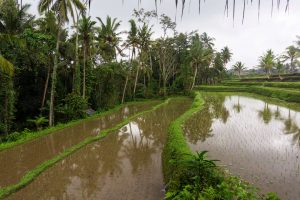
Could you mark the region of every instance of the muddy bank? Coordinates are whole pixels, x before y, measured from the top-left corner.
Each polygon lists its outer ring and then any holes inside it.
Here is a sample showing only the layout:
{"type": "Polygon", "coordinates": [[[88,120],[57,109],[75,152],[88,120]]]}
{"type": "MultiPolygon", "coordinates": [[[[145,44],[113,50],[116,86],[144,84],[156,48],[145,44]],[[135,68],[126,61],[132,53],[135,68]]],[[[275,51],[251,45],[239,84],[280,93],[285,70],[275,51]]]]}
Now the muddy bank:
{"type": "Polygon", "coordinates": [[[122,121],[123,119],[133,115],[138,112],[149,109],[154,105],[158,103],[158,101],[147,102],[129,105],[111,114],[95,119],[83,122],[74,126],[70,127],[54,132],[53,133],[17,146],[0,152],[0,188],[17,183],[24,174],[43,162],[53,157],[59,153],[83,140],[88,137],[97,135],[100,131],[114,126],[122,121]]]}
{"type": "Polygon", "coordinates": [[[97,142],[88,145],[44,172],[25,188],[7,198],[10,199],[79,199],[109,199],[113,200],[128,199],[163,199],[164,193],[164,189],[161,165],[161,154],[166,137],[166,132],[170,122],[180,115],[190,106],[191,100],[187,99],[174,99],[167,105],[160,108],[154,112],[146,114],[132,121],[116,132],[110,134],[105,138],[97,142]]]}
{"type": "Polygon", "coordinates": [[[208,150],[210,158],[221,160],[220,165],[224,165],[233,175],[238,175],[262,189],[263,192],[277,192],[282,199],[300,199],[300,128],[300,113],[286,108],[270,104],[260,100],[252,98],[240,96],[229,96],[218,94],[208,94],[204,96],[206,103],[203,109],[192,118],[188,120],[184,127],[187,140],[191,148],[195,151],[208,150]]]}

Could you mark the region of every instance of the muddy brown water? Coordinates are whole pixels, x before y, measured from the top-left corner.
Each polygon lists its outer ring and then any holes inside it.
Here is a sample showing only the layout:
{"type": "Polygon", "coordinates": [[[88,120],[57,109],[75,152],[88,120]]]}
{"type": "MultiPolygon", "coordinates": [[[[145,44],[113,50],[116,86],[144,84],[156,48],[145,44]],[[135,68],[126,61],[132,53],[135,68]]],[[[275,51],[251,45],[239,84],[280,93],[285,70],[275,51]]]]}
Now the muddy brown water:
{"type": "Polygon", "coordinates": [[[56,155],[68,148],[78,143],[88,137],[97,135],[102,130],[115,126],[126,118],[144,110],[149,109],[153,106],[159,103],[159,101],[151,101],[149,102],[145,102],[128,105],[113,113],[96,119],[92,119],[78,124],[52,133],[43,137],[38,138],[10,149],[5,150],[0,152],[0,188],[17,183],[24,174],[33,169],[40,164],[45,161],[52,158],[56,155]]]}
{"type": "Polygon", "coordinates": [[[144,115],[133,120],[118,131],[111,133],[106,137],[97,142],[88,145],[63,160],[45,171],[27,186],[16,193],[11,195],[8,199],[16,199],[62,200],[100,199],[103,200],[156,200],[163,199],[164,195],[164,188],[161,161],[161,155],[164,143],[166,142],[167,130],[170,122],[176,118],[186,110],[191,104],[191,99],[172,99],[169,104],[164,106],[153,112],[144,115]]]}
{"type": "Polygon", "coordinates": [[[195,151],[209,150],[209,158],[221,160],[218,165],[224,165],[233,175],[237,175],[261,189],[264,193],[275,192],[284,200],[300,200],[300,113],[286,108],[270,104],[261,100],[253,98],[235,95],[229,96],[211,93],[205,95],[206,104],[204,108],[193,117],[186,122],[185,127],[186,138],[191,148],[195,151]]]}

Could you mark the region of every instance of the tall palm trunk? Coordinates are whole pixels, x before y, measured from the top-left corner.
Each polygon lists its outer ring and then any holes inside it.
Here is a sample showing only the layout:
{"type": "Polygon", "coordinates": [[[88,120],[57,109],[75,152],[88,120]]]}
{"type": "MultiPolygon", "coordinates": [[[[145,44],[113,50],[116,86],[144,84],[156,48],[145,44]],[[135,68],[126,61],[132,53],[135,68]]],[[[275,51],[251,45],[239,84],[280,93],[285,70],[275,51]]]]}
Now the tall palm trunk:
{"type": "Polygon", "coordinates": [[[56,51],[54,59],[54,65],[52,75],[51,92],[50,101],[49,118],[49,126],[53,126],[54,122],[54,100],[56,88],[57,76],[57,72],[59,56],[60,37],[61,33],[61,23],[59,23],[58,31],[57,36],[56,51]]]}
{"type": "Polygon", "coordinates": [[[191,92],[193,90],[195,83],[198,70],[198,66],[196,66],[195,70],[192,84],[191,88],[191,92]]]}
{"type": "Polygon", "coordinates": [[[167,82],[166,78],[163,78],[163,89],[164,97],[166,97],[167,93],[167,89],[166,84],[167,86],[167,82]]]}
{"type": "Polygon", "coordinates": [[[45,102],[47,91],[49,83],[50,73],[50,69],[51,69],[50,65],[48,66],[47,77],[45,83],[43,94],[43,96],[41,106],[41,111],[43,109],[45,102]]]}
{"type": "Polygon", "coordinates": [[[82,97],[85,98],[86,90],[86,45],[84,45],[84,53],[83,57],[84,55],[83,60],[83,92],[82,97]]]}
{"type": "Polygon", "coordinates": [[[75,73],[74,88],[73,88],[75,93],[79,95],[80,95],[80,86],[81,82],[80,77],[80,72],[79,55],[79,41],[78,24],[78,20],[79,20],[77,17],[76,28],[76,37],[75,54],[75,73]]]}
{"type": "Polygon", "coordinates": [[[139,66],[138,64],[137,69],[135,80],[134,89],[133,94],[135,98],[136,89],[138,80],[139,70],[139,66]]]}
{"type": "Polygon", "coordinates": [[[121,103],[123,104],[124,102],[126,90],[128,82],[128,80],[129,76],[128,78],[129,74],[128,76],[127,74],[126,79],[123,91],[122,99],[121,103]]]}

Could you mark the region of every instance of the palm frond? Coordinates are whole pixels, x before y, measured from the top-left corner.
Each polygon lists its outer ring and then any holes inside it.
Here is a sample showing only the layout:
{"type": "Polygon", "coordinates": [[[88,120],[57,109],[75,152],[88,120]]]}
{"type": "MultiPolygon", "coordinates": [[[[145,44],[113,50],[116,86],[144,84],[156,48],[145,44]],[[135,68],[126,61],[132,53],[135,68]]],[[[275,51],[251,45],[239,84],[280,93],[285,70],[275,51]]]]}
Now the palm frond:
{"type": "Polygon", "coordinates": [[[12,63],[11,63],[0,54],[0,71],[4,73],[10,75],[8,76],[13,76],[14,72],[14,68],[12,63]]]}

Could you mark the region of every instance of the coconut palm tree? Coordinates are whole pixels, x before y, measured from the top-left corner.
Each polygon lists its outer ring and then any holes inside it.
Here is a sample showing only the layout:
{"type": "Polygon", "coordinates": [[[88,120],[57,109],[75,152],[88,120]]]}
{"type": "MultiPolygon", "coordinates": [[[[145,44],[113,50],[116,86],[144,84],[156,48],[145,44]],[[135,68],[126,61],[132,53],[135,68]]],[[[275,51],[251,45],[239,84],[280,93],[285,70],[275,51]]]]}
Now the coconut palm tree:
{"type": "Polygon", "coordinates": [[[211,47],[209,46],[205,47],[204,45],[205,45],[200,39],[199,35],[197,33],[196,35],[192,37],[192,42],[190,52],[191,60],[190,65],[191,63],[192,68],[194,68],[194,72],[193,81],[190,89],[191,91],[194,87],[196,80],[197,75],[200,67],[208,67],[210,64],[213,58],[213,51],[211,47]]]}
{"type": "Polygon", "coordinates": [[[0,71],[11,76],[12,76],[14,72],[14,68],[12,63],[11,63],[0,54],[0,71]]]}
{"type": "Polygon", "coordinates": [[[138,33],[138,29],[136,23],[132,18],[130,21],[129,19],[130,27],[130,31],[128,32],[128,36],[126,41],[127,43],[127,45],[130,49],[131,47],[131,53],[130,60],[134,59],[135,58],[139,43],[138,33]]]}
{"type": "Polygon", "coordinates": [[[280,60],[279,58],[276,59],[275,68],[280,79],[282,79],[281,75],[284,71],[284,65],[280,60]]]}
{"type": "Polygon", "coordinates": [[[238,62],[234,65],[233,66],[233,70],[238,73],[239,78],[241,78],[241,73],[244,69],[245,70],[244,64],[243,63],[239,61],[240,62],[238,62]]]}
{"type": "Polygon", "coordinates": [[[27,28],[32,26],[32,24],[34,20],[34,16],[28,14],[28,9],[29,11],[30,5],[26,4],[19,8],[14,0],[7,0],[2,3],[1,1],[0,14],[0,33],[6,34],[10,34],[14,35],[20,33],[27,28]]]}
{"type": "Polygon", "coordinates": [[[264,55],[260,57],[259,64],[260,67],[265,70],[267,77],[268,78],[270,77],[272,69],[273,69],[275,63],[274,59],[275,61],[275,56],[272,50],[268,50],[264,55]]]}
{"type": "Polygon", "coordinates": [[[107,15],[105,23],[101,18],[97,17],[101,25],[99,29],[98,30],[98,37],[97,39],[101,55],[104,61],[109,62],[113,61],[112,60],[117,58],[117,52],[121,54],[122,54],[122,50],[120,49],[119,44],[121,40],[120,36],[121,32],[117,32],[120,27],[120,21],[117,21],[117,17],[112,19],[109,15],[108,17],[107,15]]]}
{"type": "Polygon", "coordinates": [[[214,42],[215,38],[208,36],[209,35],[205,32],[201,34],[200,38],[203,43],[203,44],[206,48],[210,48],[212,49],[214,45],[214,42]]]}
{"type": "Polygon", "coordinates": [[[227,64],[231,59],[232,57],[232,52],[230,50],[226,45],[221,51],[221,55],[224,65],[225,68],[227,64]]]}
{"type": "Polygon", "coordinates": [[[86,68],[87,60],[89,60],[90,56],[90,48],[93,41],[95,29],[94,25],[95,27],[96,22],[91,20],[91,17],[86,17],[86,15],[82,15],[82,19],[80,20],[79,21],[78,32],[79,30],[79,37],[82,43],[83,53],[83,82],[82,97],[85,98],[86,92],[86,68]]]}
{"type": "Polygon", "coordinates": [[[51,95],[50,99],[49,120],[49,126],[52,126],[54,123],[54,98],[56,89],[57,77],[57,70],[59,62],[59,56],[60,38],[62,30],[63,25],[68,22],[69,22],[69,15],[68,17],[69,13],[74,20],[74,9],[83,10],[85,9],[85,7],[81,2],[80,0],[40,0],[38,7],[40,13],[46,13],[50,10],[54,12],[56,14],[58,22],[58,26],[56,47],[54,59],[54,65],[52,74],[51,95]]]}
{"type": "Polygon", "coordinates": [[[288,66],[289,64],[289,69],[291,72],[295,72],[296,61],[298,49],[294,46],[292,45],[288,47],[287,46],[285,54],[282,56],[284,60],[285,61],[289,61],[288,66]]]}

